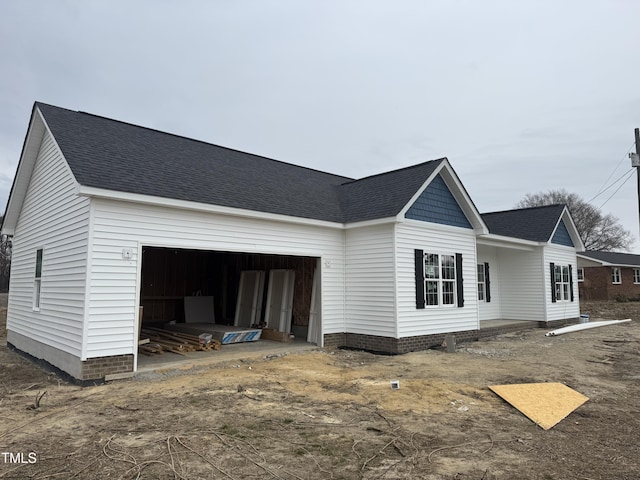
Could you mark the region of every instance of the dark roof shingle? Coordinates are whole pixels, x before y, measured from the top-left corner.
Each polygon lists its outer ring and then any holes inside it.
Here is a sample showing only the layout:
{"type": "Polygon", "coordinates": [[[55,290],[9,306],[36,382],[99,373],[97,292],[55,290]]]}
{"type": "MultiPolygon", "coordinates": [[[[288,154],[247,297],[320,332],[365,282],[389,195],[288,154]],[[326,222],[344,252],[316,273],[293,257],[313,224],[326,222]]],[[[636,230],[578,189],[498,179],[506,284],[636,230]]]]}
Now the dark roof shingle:
{"type": "Polygon", "coordinates": [[[351,179],[314,170],[190,139],[89,114],[73,111],[38,103],[39,108],[63,153],[77,181],[82,185],[113,190],[286,215],[332,221],[341,221],[342,215],[335,187],[351,179]]]}
{"type": "Polygon", "coordinates": [[[565,207],[564,205],[551,205],[546,206],[518,209],[505,211],[485,213],[481,215],[491,234],[511,237],[538,242],[548,242],[565,207]]]}
{"type": "Polygon", "coordinates": [[[433,161],[357,180],[279,161],[86,113],[74,111],[36,102],[67,161],[77,181],[84,186],[195,202],[276,214],[335,222],[350,222],[389,217],[398,214],[443,159],[433,161]]]}
{"type": "Polygon", "coordinates": [[[607,263],[613,265],[625,265],[640,266],[640,255],[615,252],[593,251],[585,251],[577,253],[579,255],[607,263]]]}
{"type": "Polygon", "coordinates": [[[348,182],[342,185],[339,190],[340,198],[345,217],[345,222],[370,220],[376,218],[384,218],[397,215],[404,206],[410,201],[412,197],[422,186],[427,179],[445,159],[445,158],[426,162],[401,169],[348,182]]]}

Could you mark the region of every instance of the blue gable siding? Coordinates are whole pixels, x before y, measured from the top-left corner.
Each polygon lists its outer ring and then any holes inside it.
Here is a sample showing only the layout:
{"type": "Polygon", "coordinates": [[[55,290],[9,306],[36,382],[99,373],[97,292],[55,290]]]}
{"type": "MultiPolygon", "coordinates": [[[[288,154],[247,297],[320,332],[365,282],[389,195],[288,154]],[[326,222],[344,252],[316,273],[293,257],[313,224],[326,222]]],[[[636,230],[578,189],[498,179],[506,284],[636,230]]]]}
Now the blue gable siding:
{"type": "Polygon", "coordinates": [[[406,213],[405,218],[466,228],[473,228],[441,176],[437,175],[406,213]]]}
{"type": "Polygon", "coordinates": [[[575,246],[565,225],[563,221],[561,220],[552,238],[552,243],[562,245],[574,247],[575,246]]]}

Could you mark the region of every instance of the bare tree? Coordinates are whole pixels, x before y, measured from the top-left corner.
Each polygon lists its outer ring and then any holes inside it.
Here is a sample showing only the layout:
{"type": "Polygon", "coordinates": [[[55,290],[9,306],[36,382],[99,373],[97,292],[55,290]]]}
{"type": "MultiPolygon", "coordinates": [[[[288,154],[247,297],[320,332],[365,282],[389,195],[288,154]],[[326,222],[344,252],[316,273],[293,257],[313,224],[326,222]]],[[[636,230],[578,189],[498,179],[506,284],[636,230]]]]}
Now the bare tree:
{"type": "Polygon", "coordinates": [[[586,250],[614,251],[621,250],[628,250],[633,240],[632,234],[619,223],[619,219],[611,214],[604,215],[599,209],[588,203],[577,194],[568,192],[563,189],[526,195],[521,201],[516,204],[516,208],[523,208],[559,204],[566,204],[570,212],[586,250]]]}

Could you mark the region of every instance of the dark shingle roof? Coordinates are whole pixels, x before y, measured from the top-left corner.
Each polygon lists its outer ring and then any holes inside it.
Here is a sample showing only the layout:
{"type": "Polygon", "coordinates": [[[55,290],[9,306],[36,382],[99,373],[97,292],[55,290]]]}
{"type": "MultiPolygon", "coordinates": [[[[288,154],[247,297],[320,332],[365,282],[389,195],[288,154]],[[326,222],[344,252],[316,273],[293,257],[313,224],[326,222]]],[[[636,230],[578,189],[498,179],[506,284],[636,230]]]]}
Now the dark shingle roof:
{"type": "Polygon", "coordinates": [[[341,221],[342,215],[335,187],[351,179],[285,163],[246,153],[97,116],[37,103],[39,108],[63,153],[77,181],[82,185],[120,191],[258,211],[331,221],[341,221]]]}
{"type": "Polygon", "coordinates": [[[382,174],[372,176],[346,183],[340,187],[339,191],[345,217],[345,222],[370,220],[376,218],[384,218],[396,215],[411,199],[433,172],[445,159],[439,159],[382,174]]]}
{"type": "Polygon", "coordinates": [[[76,179],[81,185],[117,191],[162,197],[291,216],[336,222],[352,222],[397,215],[442,160],[438,160],[358,180],[315,170],[247,153],[94,115],[65,109],[37,102],[36,106],[42,113],[76,179]]]}
{"type": "Polygon", "coordinates": [[[640,266],[640,255],[614,252],[592,251],[585,251],[577,253],[579,255],[609,264],[614,265],[623,265],[640,266]]]}
{"type": "Polygon", "coordinates": [[[486,213],[481,215],[487,226],[491,234],[499,235],[539,242],[548,242],[565,207],[564,205],[550,205],[548,206],[536,207],[496,212],[486,213]]]}

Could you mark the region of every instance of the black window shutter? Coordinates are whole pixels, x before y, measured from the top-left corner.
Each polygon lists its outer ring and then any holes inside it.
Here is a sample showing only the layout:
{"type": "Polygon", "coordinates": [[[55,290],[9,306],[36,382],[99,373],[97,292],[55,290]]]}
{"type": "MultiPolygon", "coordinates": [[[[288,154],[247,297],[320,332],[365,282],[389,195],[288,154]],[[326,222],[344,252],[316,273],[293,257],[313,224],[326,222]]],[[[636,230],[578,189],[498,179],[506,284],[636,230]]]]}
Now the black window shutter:
{"type": "Polygon", "coordinates": [[[569,265],[569,277],[570,297],[570,301],[573,302],[574,300],[573,281],[572,269],[572,265],[569,265]]]}
{"type": "Polygon", "coordinates": [[[463,278],[462,271],[463,273],[462,256],[461,252],[455,254],[456,262],[456,276],[457,298],[457,307],[464,307],[464,299],[463,278]]]}
{"type": "Polygon", "coordinates": [[[490,272],[489,263],[485,262],[484,264],[485,284],[485,300],[487,303],[491,301],[490,280],[490,272]]]}
{"type": "Polygon", "coordinates": [[[415,261],[416,302],[416,309],[425,309],[425,292],[424,269],[424,254],[423,250],[414,249],[415,261]]]}
{"type": "Polygon", "coordinates": [[[556,291],[555,272],[555,265],[554,263],[550,263],[551,284],[551,299],[552,303],[556,303],[556,296],[555,289],[556,291]]]}

